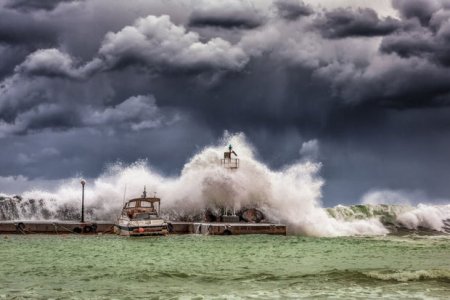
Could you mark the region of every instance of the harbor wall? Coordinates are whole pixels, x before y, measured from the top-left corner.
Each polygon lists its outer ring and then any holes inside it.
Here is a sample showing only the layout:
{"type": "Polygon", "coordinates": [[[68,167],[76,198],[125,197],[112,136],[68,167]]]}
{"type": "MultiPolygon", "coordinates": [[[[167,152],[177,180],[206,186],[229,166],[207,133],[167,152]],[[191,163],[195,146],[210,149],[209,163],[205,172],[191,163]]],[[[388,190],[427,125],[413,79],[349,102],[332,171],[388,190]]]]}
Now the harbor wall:
{"type": "MultiPolygon", "coordinates": [[[[65,222],[13,221],[0,222],[0,234],[68,234],[72,233],[77,234],[108,234],[113,233],[114,224],[109,222],[82,223],[78,222],[65,222]]],[[[169,232],[172,234],[198,234],[221,235],[263,234],[286,235],[287,229],[285,225],[279,224],[273,224],[233,223],[205,223],[183,222],[169,222],[169,232]]]]}

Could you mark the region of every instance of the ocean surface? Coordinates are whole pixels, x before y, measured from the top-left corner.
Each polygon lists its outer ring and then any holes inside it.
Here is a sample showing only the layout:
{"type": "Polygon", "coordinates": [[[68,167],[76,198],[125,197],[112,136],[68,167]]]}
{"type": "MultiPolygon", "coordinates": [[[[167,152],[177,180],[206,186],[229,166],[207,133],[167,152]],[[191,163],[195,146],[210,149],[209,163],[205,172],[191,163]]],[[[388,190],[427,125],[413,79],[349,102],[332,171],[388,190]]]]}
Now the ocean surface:
{"type": "Polygon", "coordinates": [[[0,299],[286,299],[309,298],[374,299],[384,298],[399,299],[450,299],[450,236],[396,236],[317,238],[313,237],[252,235],[248,236],[220,236],[186,235],[150,238],[127,238],[110,235],[87,236],[71,235],[0,235],[0,299]]]}

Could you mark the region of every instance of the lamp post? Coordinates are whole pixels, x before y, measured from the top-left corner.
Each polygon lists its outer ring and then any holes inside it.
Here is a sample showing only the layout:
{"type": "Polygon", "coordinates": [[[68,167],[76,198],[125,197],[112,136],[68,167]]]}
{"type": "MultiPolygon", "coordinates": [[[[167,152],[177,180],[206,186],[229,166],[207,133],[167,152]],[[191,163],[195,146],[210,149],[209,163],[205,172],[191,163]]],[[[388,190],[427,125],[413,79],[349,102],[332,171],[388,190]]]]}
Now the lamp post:
{"type": "Polygon", "coordinates": [[[81,216],[81,223],[84,223],[84,191],[86,182],[83,178],[80,183],[81,183],[82,187],[82,199],[81,216]]]}

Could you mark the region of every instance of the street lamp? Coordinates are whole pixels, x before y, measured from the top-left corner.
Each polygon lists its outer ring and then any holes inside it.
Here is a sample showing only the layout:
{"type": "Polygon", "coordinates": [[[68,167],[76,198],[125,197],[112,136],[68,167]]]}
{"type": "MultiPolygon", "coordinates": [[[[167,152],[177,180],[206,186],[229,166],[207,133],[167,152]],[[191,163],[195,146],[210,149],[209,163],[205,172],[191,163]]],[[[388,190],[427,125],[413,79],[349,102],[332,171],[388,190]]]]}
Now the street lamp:
{"type": "Polygon", "coordinates": [[[80,183],[81,183],[82,187],[82,199],[81,216],[81,223],[84,223],[84,190],[86,182],[83,178],[80,183]]]}

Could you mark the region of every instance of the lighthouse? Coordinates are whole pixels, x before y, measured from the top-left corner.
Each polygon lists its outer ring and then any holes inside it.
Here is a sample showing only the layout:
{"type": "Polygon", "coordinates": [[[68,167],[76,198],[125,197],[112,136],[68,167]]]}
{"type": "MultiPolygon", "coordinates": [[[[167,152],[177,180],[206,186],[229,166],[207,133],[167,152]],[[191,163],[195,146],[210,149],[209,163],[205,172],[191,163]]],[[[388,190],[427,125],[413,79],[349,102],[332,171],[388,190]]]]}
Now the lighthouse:
{"type": "Polygon", "coordinates": [[[238,169],[239,167],[239,159],[237,158],[236,157],[238,156],[236,152],[234,151],[233,150],[231,143],[228,147],[228,151],[224,152],[224,157],[221,161],[222,166],[227,169],[238,169]],[[233,158],[233,154],[235,157],[235,158],[233,158]]]}
{"type": "MultiPolygon", "coordinates": [[[[233,149],[231,143],[228,147],[228,151],[224,152],[224,157],[225,158],[221,159],[221,164],[223,168],[230,170],[237,170],[239,167],[239,159],[237,158],[237,154],[233,149]]],[[[236,214],[235,208],[233,204],[233,206],[230,210],[229,207],[223,207],[222,210],[222,215],[220,216],[220,220],[221,222],[232,223],[237,223],[239,222],[239,218],[236,214]]]]}

